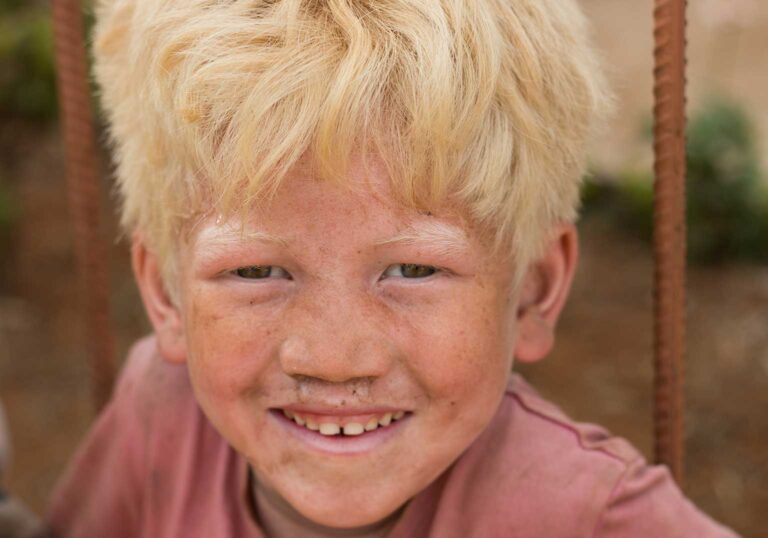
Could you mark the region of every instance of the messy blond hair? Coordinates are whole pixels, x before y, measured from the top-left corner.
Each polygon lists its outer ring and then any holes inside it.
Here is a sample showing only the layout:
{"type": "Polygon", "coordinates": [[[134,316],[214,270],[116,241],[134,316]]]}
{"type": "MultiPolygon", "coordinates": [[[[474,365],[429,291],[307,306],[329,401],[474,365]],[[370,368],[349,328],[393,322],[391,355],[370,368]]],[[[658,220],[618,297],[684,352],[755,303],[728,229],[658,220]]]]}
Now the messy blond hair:
{"type": "Polygon", "coordinates": [[[224,215],[242,214],[274,193],[288,170],[305,154],[312,154],[324,179],[343,181],[350,152],[358,148],[374,148],[387,167],[395,194],[406,204],[427,209],[449,201],[465,209],[469,219],[490,232],[495,245],[511,245],[521,261],[536,255],[553,224],[575,219],[584,164],[585,141],[605,99],[603,82],[588,40],[585,21],[574,0],[100,0],[95,42],[95,71],[114,144],[124,229],[141,232],[161,261],[166,281],[173,276],[172,254],[187,223],[211,211],[224,215]]]}

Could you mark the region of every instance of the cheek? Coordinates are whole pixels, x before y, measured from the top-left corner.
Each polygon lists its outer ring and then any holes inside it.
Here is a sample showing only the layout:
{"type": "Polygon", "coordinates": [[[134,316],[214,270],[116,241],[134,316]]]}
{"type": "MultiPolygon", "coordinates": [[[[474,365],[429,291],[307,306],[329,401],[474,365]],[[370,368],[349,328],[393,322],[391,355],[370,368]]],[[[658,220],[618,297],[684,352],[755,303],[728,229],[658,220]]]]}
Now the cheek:
{"type": "Polygon", "coordinates": [[[442,315],[435,318],[420,330],[415,331],[414,340],[420,351],[412,355],[421,358],[418,364],[420,378],[431,388],[430,392],[437,397],[471,393],[475,394],[482,389],[500,392],[506,384],[512,361],[514,337],[514,317],[510,315],[507,303],[500,301],[494,296],[475,289],[461,297],[455,297],[451,308],[441,307],[442,315]]]}
{"type": "Polygon", "coordinates": [[[513,337],[506,306],[490,294],[483,295],[484,290],[475,288],[462,300],[454,296],[453,308],[441,308],[441,316],[434,318],[425,332],[416,333],[420,352],[411,355],[418,358],[413,375],[417,378],[429,400],[424,408],[420,443],[424,448],[424,468],[430,470],[454,460],[487,426],[496,412],[508,382],[512,359],[513,337]]]}
{"type": "Polygon", "coordinates": [[[192,385],[197,401],[212,424],[236,450],[245,453],[253,433],[265,427],[266,414],[253,412],[259,399],[272,386],[270,371],[272,352],[270,337],[271,329],[266,323],[259,323],[253,314],[242,308],[234,308],[225,302],[220,301],[216,294],[198,293],[190,296],[185,314],[185,325],[188,351],[187,366],[192,385]]]}
{"type": "Polygon", "coordinates": [[[256,389],[253,381],[259,379],[264,368],[268,366],[271,349],[270,335],[272,331],[268,320],[258,320],[244,309],[232,307],[217,299],[217,295],[198,291],[190,299],[185,318],[189,370],[197,389],[211,397],[226,399],[236,398],[245,391],[256,389]]]}

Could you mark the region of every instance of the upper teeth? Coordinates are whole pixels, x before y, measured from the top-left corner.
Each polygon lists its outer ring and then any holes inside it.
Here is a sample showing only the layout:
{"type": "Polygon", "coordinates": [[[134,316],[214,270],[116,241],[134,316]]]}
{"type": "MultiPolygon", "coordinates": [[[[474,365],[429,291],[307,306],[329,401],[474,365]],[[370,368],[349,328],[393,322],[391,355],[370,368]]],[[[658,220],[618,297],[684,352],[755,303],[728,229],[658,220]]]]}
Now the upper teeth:
{"type": "Polygon", "coordinates": [[[364,432],[364,428],[362,424],[353,422],[346,424],[343,428],[344,435],[351,435],[353,436],[362,434],[364,432]]]}
{"type": "Polygon", "coordinates": [[[340,434],[340,425],[333,423],[321,423],[319,427],[320,434],[328,436],[340,434]]]}
{"type": "Polygon", "coordinates": [[[356,436],[375,430],[379,427],[386,427],[393,421],[400,420],[405,414],[404,410],[393,413],[386,413],[379,417],[372,417],[367,423],[351,422],[341,425],[335,422],[322,422],[316,423],[311,419],[283,409],[283,414],[289,419],[294,421],[297,425],[305,427],[312,431],[316,431],[325,436],[334,436],[342,433],[347,436],[356,436]]]}

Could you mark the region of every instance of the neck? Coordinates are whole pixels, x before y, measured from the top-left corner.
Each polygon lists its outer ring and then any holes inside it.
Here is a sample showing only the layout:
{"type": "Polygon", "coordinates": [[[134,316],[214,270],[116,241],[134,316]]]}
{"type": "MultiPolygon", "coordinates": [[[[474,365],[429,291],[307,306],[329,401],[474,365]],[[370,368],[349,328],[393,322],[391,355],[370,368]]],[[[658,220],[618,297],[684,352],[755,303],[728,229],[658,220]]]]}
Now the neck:
{"type": "Polygon", "coordinates": [[[320,525],[303,516],[277,493],[259,483],[251,471],[253,497],[255,502],[259,523],[268,538],[286,538],[298,536],[309,538],[383,538],[391,531],[400,515],[400,510],[376,523],[362,527],[348,528],[337,528],[320,525]]]}

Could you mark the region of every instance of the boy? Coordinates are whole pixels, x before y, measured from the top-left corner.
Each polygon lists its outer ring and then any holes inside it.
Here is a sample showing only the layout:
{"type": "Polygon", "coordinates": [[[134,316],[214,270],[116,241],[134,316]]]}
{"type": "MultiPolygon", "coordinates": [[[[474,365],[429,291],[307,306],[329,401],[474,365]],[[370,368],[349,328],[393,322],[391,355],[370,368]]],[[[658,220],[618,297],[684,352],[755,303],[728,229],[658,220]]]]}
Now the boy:
{"type": "Polygon", "coordinates": [[[682,497],[664,469],[648,467],[634,449],[596,427],[573,423],[510,372],[513,359],[536,362],[548,353],[575,268],[578,247],[574,226],[585,139],[606,98],[576,3],[562,0],[475,0],[471,1],[333,0],[219,1],[207,0],[104,0],[99,6],[95,66],[116,149],[124,226],[132,235],[132,265],[155,335],[134,346],[114,396],[54,496],[49,522],[61,536],[731,536],[682,497]]]}

